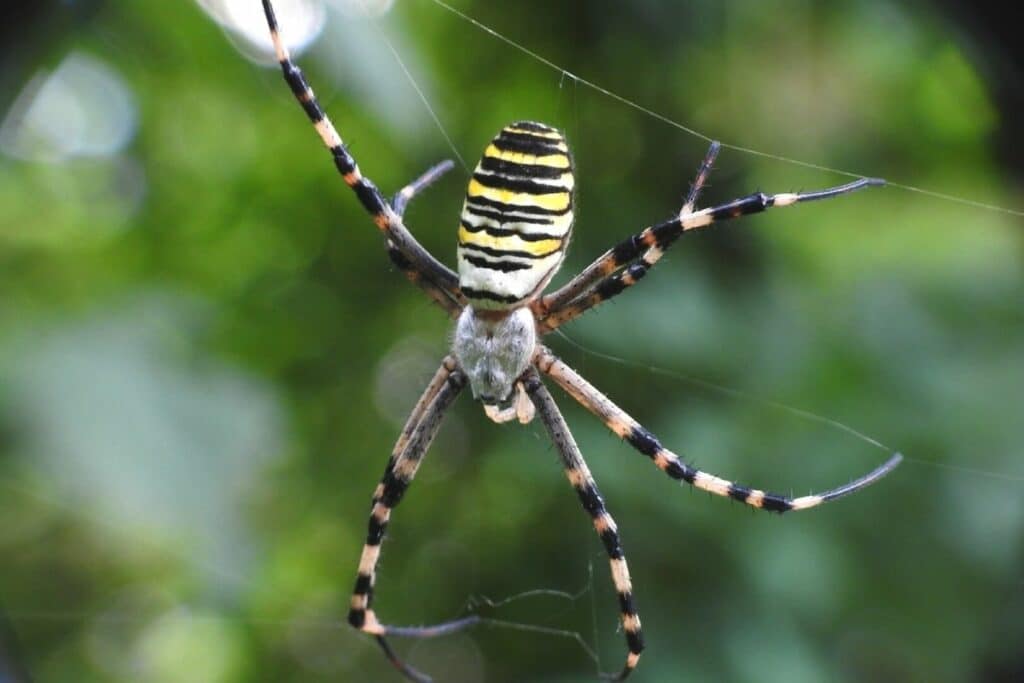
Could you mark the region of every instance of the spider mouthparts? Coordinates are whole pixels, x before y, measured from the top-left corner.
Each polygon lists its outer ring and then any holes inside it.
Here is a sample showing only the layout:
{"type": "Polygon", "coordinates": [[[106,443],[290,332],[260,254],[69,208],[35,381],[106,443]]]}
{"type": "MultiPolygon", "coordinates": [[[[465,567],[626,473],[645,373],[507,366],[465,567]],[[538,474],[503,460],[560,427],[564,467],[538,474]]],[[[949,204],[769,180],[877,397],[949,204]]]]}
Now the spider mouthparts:
{"type": "Polygon", "coordinates": [[[499,399],[493,396],[487,396],[483,395],[479,396],[479,400],[484,404],[485,408],[489,408],[503,410],[507,409],[513,406],[515,396],[515,392],[511,392],[508,396],[502,399],[499,399]]]}

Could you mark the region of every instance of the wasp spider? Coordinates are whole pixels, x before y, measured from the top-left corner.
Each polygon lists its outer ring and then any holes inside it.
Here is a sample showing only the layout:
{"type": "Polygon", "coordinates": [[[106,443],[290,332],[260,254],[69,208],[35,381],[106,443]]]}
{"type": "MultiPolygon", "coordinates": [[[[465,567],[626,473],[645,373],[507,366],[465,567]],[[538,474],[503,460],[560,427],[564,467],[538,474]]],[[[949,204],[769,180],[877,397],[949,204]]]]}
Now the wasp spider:
{"type": "Polygon", "coordinates": [[[402,217],[408,202],[453,165],[447,161],[431,169],[388,201],[371,181],[364,177],[281,40],[270,0],[262,0],[271,36],[285,79],[332,156],[337,169],[384,236],[391,261],[456,320],[452,352],[443,361],[404,426],[372,498],[367,537],[360,559],[348,619],[352,626],[375,637],[392,663],[410,680],[431,680],[401,660],[391,648],[386,636],[430,637],[448,634],[478,622],[476,615],[428,627],[397,627],[381,623],[372,608],[376,565],[391,513],[404,496],[449,407],[467,383],[491,420],[529,422],[537,413],[559,452],[567,477],[607,551],[628,651],[623,669],[612,679],[621,681],[636,667],[644,644],[629,572],[615,523],[563,417],[540,377],[547,376],[673,480],[762,509],[777,512],[807,509],[860,490],[890,472],[902,458],[896,454],[872,472],[852,482],[823,493],[794,498],[743,486],[688,466],[653,435],[540,343],[539,338],[637,283],[683,232],[767,209],[833,197],[884,182],[868,178],[810,193],[755,194],[711,208],[696,210],[695,203],[720,146],[713,142],[679,214],[629,237],[605,253],[564,286],[549,294],[542,293],[564,259],[573,221],[574,171],[566,142],[561,132],[544,124],[523,121],[506,126],[486,147],[469,183],[458,230],[458,275],[430,255],[405,228],[402,217]]]}

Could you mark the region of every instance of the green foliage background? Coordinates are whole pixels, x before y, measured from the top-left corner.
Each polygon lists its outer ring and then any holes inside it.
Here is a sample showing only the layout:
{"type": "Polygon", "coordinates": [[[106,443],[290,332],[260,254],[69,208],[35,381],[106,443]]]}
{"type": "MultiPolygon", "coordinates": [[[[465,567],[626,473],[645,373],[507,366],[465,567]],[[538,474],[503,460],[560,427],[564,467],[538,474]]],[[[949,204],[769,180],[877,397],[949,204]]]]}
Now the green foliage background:
{"type": "MultiPolygon", "coordinates": [[[[42,163],[0,157],[0,558],[0,649],[41,681],[396,681],[372,642],[343,624],[370,497],[402,420],[447,346],[446,318],[390,267],[378,233],[345,188],[275,70],[259,68],[195,4],[110,2],[72,29],[27,35],[34,63],[4,72],[4,108],[33,73],[79,51],[112,67],[130,86],[139,128],[128,147],[113,157],[42,163]]],[[[887,454],[832,427],[766,405],[709,392],[680,378],[691,376],[838,419],[906,453],[911,459],[877,486],[823,509],[779,519],[675,486],[566,398],[561,402],[623,534],[649,647],[635,678],[641,681],[1007,681],[1024,671],[1024,506],[1021,403],[1024,398],[1024,245],[1020,219],[891,187],[759,216],[681,240],[643,284],[549,340],[554,349],[693,463],[744,483],[799,494],[840,484],[876,466],[887,454]],[[629,359],[611,362],[581,348],[629,359]]],[[[822,3],[541,3],[459,2],[456,6],[580,76],[728,143],[1020,209],[1020,188],[995,161],[994,136],[1006,125],[974,49],[928,10],[869,0],[822,3]]],[[[573,249],[558,283],[622,237],[675,212],[707,143],[561,76],[425,0],[403,0],[376,22],[332,10],[323,36],[300,61],[365,172],[390,193],[452,151],[378,36],[391,39],[470,167],[487,140],[511,119],[533,118],[565,128],[577,158],[580,207],[573,249]]],[[[430,623],[459,615],[473,596],[499,598],[539,588],[582,593],[573,601],[542,595],[479,611],[497,619],[581,634],[606,671],[619,668],[624,651],[602,551],[539,426],[495,426],[464,396],[391,524],[379,582],[378,612],[391,623],[430,623]]],[[[573,638],[492,626],[440,641],[400,644],[410,660],[442,681],[589,681],[595,666],[573,638]]],[[[843,183],[843,176],[726,149],[703,201],[843,183]]],[[[454,264],[454,229],[467,174],[459,168],[411,206],[407,224],[431,251],[454,264]]]]}

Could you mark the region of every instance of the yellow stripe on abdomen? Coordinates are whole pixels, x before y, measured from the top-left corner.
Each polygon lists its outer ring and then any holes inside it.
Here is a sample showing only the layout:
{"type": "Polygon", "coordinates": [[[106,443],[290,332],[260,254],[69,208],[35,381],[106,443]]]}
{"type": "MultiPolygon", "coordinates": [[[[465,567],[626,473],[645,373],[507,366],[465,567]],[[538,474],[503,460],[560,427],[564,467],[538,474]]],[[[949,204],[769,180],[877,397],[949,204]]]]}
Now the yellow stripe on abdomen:
{"type": "Polygon", "coordinates": [[[506,309],[520,306],[539,294],[560,265],[572,226],[574,178],[572,161],[562,133],[544,124],[523,121],[506,126],[487,146],[468,186],[459,233],[458,259],[460,286],[472,305],[479,308],[506,309]]]}
{"type": "Polygon", "coordinates": [[[565,153],[547,154],[539,156],[533,155],[527,153],[501,150],[492,144],[487,147],[484,154],[489,157],[526,165],[537,165],[563,169],[571,169],[571,162],[569,158],[565,153]]]}
{"type": "Polygon", "coordinates": [[[571,203],[571,194],[567,192],[558,192],[550,194],[534,194],[523,192],[516,192],[511,190],[491,187],[485,185],[474,179],[470,181],[467,193],[469,197],[483,197],[490,200],[507,204],[525,207],[538,207],[546,210],[559,212],[567,210],[571,203]]]}
{"type": "Polygon", "coordinates": [[[516,127],[514,124],[503,129],[505,132],[530,135],[553,140],[557,142],[562,142],[564,148],[564,143],[561,133],[555,130],[546,131],[530,130],[516,127]]]}
{"type": "Polygon", "coordinates": [[[517,236],[493,236],[484,231],[472,232],[463,227],[459,227],[459,245],[473,245],[503,252],[520,252],[535,257],[547,256],[561,248],[562,239],[525,240],[517,236]]]}

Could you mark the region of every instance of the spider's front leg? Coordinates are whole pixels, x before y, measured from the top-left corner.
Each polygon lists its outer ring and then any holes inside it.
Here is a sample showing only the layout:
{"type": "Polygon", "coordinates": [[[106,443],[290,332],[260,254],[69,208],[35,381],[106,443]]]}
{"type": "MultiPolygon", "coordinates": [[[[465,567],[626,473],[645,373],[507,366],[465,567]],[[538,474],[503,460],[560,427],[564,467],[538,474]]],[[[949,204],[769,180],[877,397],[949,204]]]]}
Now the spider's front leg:
{"type": "Polygon", "coordinates": [[[617,593],[620,610],[620,617],[628,649],[627,659],[621,673],[607,678],[616,681],[622,681],[633,671],[644,648],[644,643],[639,616],[636,610],[629,571],[615,522],[607,510],[602,497],[584,459],[566,423],[552,397],[542,383],[535,370],[531,368],[524,377],[524,385],[560,455],[566,475],[575,490],[582,505],[591,517],[593,526],[600,537],[609,558],[612,580],[617,593]]]}
{"type": "Polygon", "coordinates": [[[466,380],[452,357],[447,357],[414,409],[396,444],[384,475],[373,496],[366,540],[362,552],[350,605],[348,620],[352,626],[375,637],[391,663],[410,680],[426,683],[432,680],[401,660],[387,641],[388,636],[419,638],[435,637],[452,633],[477,623],[479,619],[475,616],[427,627],[396,627],[383,624],[378,620],[372,607],[376,570],[381,547],[392,511],[398,505],[415,475],[424,455],[439,430],[443,416],[465,385],[466,380]]]}
{"type": "Polygon", "coordinates": [[[639,452],[652,460],[657,467],[673,479],[719,496],[727,497],[757,508],[780,513],[795,510],[808,509],[853,493],[877,481],[894,469],[902,460],[902,454],[895,453],[885,462],[867,474],[849,483],[821,493],[793,498],[755,488],[750,488],[697,469],[687,464],[677,455],[663,446],[657,438],[595,387],[559,359],[547,347],[539,346],[535,358],[535,366],[550,377],[575,400],[601,420],[605,426],[639,452]]]}

